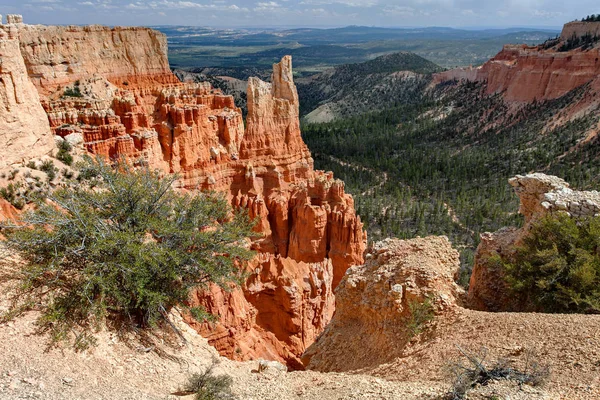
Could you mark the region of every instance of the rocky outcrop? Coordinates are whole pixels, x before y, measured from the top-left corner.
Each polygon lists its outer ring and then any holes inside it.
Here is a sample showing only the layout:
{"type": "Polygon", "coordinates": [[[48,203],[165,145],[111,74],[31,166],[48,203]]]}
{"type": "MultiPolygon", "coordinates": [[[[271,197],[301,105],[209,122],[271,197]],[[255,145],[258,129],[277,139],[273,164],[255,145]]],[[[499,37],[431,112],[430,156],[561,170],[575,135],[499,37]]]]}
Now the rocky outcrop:
{"type": "Polygon", "coordinates": [[[441,314],[451,312],[460,301],[462,291],[455,282],[459,267],[459,253],[454,250],[446,237],[429,237],[408,240],[388,239],[374,244],[369,251],[365,265],[350,267],[336,291],[336,313],[324,332],[303,356],[308,368],[323,371],[348,371],[366,368],[389,362],[402,355],[408,342],[415,338],[416,331],[426,328],[414,326],[421,317],[415,315],[418,308],[425,314],[441,314]]]}
{"type": "Polygon", "coordinates": [[[178,84],[179,82],[171,72],[166,55],[167,49],[166,35],[152,29],[136,27],[117,27],[111,28],[99,25],[85,26],[50,26],[21,24],[18,30],[19,39],[22,55],[25,60],[30,77],[43,94],[53,93],[60,87],[64,87],[75,81],[100,75],[119,87],[148,86],[152,84],[178,84]]]}
{"type": "MultiPolygon", "coordinates": [[[[54,143],[46,115],[40,103],[40,99],[35,87],[29,79],[25,63],[20,51],[16,26],[11,23],[7,25],[0,25],[0,97],[0,146],[2,153],[0,160],[0,169],[31,157],[39,157],[48,153],[53,149],[54,143]]],[[[15,20],[10,17],[9,22],[15,20]]]]}
{"type": "Polygon", "coordinates": [[[335,301],[332,288],[332,265],[329,259],[319,263],[306,263],[262,252],[248,267],[249,276],[242,288],[235,288],[227,293],[214,285],[209,291],[198,291],[194,293],[191,303],[201,305],[219,318],[217,324],[189,322],[196,328],[224,355],[232,359],[243,360],[265,358],[280,360],[294,369],[304,369],[299,355],[314,341],[330,320],[335,307],[335,301]]]}
{"type": "Polygon", "coordinates": [[[299,125],[299,101],[293,80],[291,56],[274,65],[270,84],[253,77],[248,82],[248,111],[246,129],[240,110],[231,98],[206,83],[181,83],[169,70],[164,35],[146,28],[68,27],[33,26],[20,23],[0,26],[0,30],[13,32],[15,51],[24,63],[22,76],[37,87],[47,117],[46,128],[56,135],[80,144],[87,152],[109,158],[124,157],[136,163],[180,175],[178,184],[182,190],[212,190],[224,192],[234,208],[245,208],[256,222],[257,237],[250,246],[259,254],[249,266],[249,279],[242,287],[227,291],[215,287],[206,292],[196,292],[189,302],[202,305],[219,317],[216,324],[194,324],[224,355],[241,360],[264,358],[282,361],[294,368],[302,368],[299,357],[328,323],[334,311],[333,290],[349,266],[362,263],[366,237],[351,196],[345,193],[343,182],[334,179],[332,174],[314,170],[310,152],[302,140],[299,125]]]}
{"type": "Polygon", "coordinates": [[[521,229],[511,228],[506,228],[494,233],[483,233],[476,253],[473,271],[470,279],[468,295],[468,303],[470,307],[478,310],[495,311],[502,311],[519,310],[522,305],[516,303],[505,285],[501,269],[495,267],[490,261],[496,255],[510,256],[534,223],[545,216],[555,213],[562,213],[579,218],[592,217],[598,215],[600,211],[600,193],[596,191],[575,191],[569,188],[569,184],[560,178],[539,173],[535,173],[523,176],[519,175],[509,180],[520,200],[519,212],[524,216],[524,225],[521,229]]]}
{"type": "Polygon", "coordinates": [[[592,217],[598,214],[600,210],[600,193],[597,191],[575,191],[569,188],[569,184],[560,178],[539,173],[535,173],[523,176],[519,175],[509,180],[509,184],[513,187],[520,200],[520,205],[519,212],[525,217],[525,229],[528,229],[532,222],[545,216],[557,212],[564,212],[574,217],[592,217]]]}
{"type": "Polygon", "coordinates": [[[564,25],[560,35],[560,40],[566,40],[571,39],[575,37],[582,37],[586,35],[595,36],[600,36],[600,22],[586,21],[574,21],[568,23],[564,25]]]}
{"type": "Polygon", "coordinates": [[[574,89],[592,81],[595,87],[599,85],[597,78],[600,73],[600,48],[595,44],[590,48],[578,48],[567,51],[559,51],[560,47],[574,35],[578,37],[588,33],[597,34],[600,24],[595,22],[574,22],[565,25],[560,39],[551,45],[528,46],[524,45],[505,45],[502,50],[493,58],[478,68],[461,68],[440,73],[435,75],[434,82],[438,83],[452,79],[486,82],[488,94],[501,93],[506,101],[515,102],[531,102],[535,100],[539,101],[559,98],[574,89]]]}

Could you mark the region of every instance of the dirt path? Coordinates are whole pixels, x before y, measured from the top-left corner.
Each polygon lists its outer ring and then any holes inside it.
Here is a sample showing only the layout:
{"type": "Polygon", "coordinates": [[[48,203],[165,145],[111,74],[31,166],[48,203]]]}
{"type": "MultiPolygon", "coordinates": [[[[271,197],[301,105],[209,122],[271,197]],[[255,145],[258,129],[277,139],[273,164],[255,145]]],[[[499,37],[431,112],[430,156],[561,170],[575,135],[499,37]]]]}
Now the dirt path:
{"type": "Polygon", "coordinates": [[[359,164],[355,164],[347,162],[333,156],[324,154],[319,154],[319,155],[327,158],[331,161],[348,168],[359,171],[366,171],[370,173],[378,180],[377,184],[360,193],[361,196],[368,196],[373,194],[376,189],[381,188],[387,183],[388,179],[388,173],[386,172],[377,171],[359,164]]]}

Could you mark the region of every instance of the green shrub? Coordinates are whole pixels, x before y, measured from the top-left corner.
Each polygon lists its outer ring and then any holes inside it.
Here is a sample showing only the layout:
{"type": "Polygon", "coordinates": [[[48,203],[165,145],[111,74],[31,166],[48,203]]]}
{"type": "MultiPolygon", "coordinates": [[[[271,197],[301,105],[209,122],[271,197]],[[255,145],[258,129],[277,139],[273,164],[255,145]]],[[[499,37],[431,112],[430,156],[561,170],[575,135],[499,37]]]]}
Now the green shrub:
{"type": "Polygon", "coordinates": [[[51,182],[56,176],[56,169],[52,160],[45,160],[47,161],[43,161],[39,169],[47,174],[48,181],[51,182]]]}
{"type": "Polygon", "coordinates": [[[600,217],[586,219],[575,219],[563,214],[549,216],[535,223],[521,245],[516,250],[514,255],[501,261],[505,271],[505,278],[509,287],[519,298],[521,304],[531,304],[532,310],[545,312],[590,313],[600,313],[600,217]]]}
{"type": "Polygon", "coordinates": [[[171,189],[176,177],[164,177],[148,169],[136,169],[121,162],[114,169],[100,161],[89,161],[81,169],[82,180],[76,188],[59,188],[47,197],[52,203],[40,202],[36,209],[25,214],[22,220],[29,228],[10,227],[2,231],[7,237],[6,245],[12,250],[18,251],[26,262],[22,269],[19,299],[25,302],[46,295],[39,324],[50,330],[56,340],[65,339],[74,328],[85,333],[96,327],[108,316],[127,321],[142,327],[151,327],[167,317],[168,310],[175,305],[185,303],[191,288],[214,282],[221,285],[241,277],[238,261],[250,259],[252,252],[240,244],[251,235],[251,224],[244,213],[229,214],[230,207],[223,196],[212,193],[179,193],[171,189]]]}
{"type": "Polygon", "coordinates": [[[80,90],[80,82],[76,81],[74,84],[73,88],[69,88],[65,89],[63,96],[66,97],[79,97],[77,98],[83,97],[83,95],[80,90]]]}
{"type": "Polygon", "coordinates": [[[423,302],[413,301],[409,301],[408,306],[410,313],[410,317],[407,326],[411,337],[419,334],[423,331],[424,325],[430,321],[434,318],[434,310],[430,300],[427,297],[423,302]]]}
{"type": "Polygon", "coordinates": [[[214,322],[216,319],[214,315],[208,312],[202,307],[197,306],[195,307],[191,307],[190,306],[189,311],[192,317],[196,320],[200,322],[208,321],[209,322],[214,322]]]}
{"type": "Polygon", "coordinates": [[[66,168],[63,168],[61,171],[61,173],[64,177],[65,179],[69,180],[73,178],[74,177],[74,173],[73,171],[66,168]]]}
{"type": "Polygon", "coordinates": [[[20,194],[19,190],[22,186],[21,183],[12,184],[14,183],[10,183],[5,187],[0,188],[0,196],[6,200],[10,203],[16,208],[20,210],[25,206],[25,200],[21,194],[20,194]]]}
{"type": "Polygon", "coordinates": [[[18,169],[12,169],[9,174],[7,179],[10,180],[14,180],[17,175],[18,175],[19,171],[18,169]]]}
{"type": "Polygon", "coordinates": [[[194,394],[194,400],[212,400],[229,399],[233,398],[231,392],[232,377],[225,375],[214,375],[213,370],[215,363],[214,363],[201,374],[196,373],[189,377],[188,382],[184,389],[186,393],[194,394]]]}
{"type": "Polygon", "coordinates": [[[62,162],[66,165],[71,165],[73,161],[73,156],[69,153],[72,149],[71,145],[68,141],[64,140],[60,143],[58,152],[56,158],[62,162]]]}

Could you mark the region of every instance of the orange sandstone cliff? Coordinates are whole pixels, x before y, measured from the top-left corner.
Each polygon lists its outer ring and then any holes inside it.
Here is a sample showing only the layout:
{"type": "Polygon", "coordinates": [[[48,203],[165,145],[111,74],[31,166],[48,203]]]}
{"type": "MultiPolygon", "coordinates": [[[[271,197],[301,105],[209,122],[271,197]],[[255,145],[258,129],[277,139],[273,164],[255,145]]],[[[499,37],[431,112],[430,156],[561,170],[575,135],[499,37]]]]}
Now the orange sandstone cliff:
{"type": "Polygon", "coordinates": [[[560,37],[556,40],[537,46],[517,45],[505,45],[502,51],[478,68],[461,68],[440,73],[435,75],[434,82],[441,82],[453,79],[486,82],[488,94],[497,93],[502,93],[505,100],[513,102],[528,102],[555,99],[584,84],[591,83],[596,89],[600,89],[600,82],[597,78],[600,73],[600,48],[597,42],[588,48],[582,47],[562,51],[561,48],[569,39],[581,37],[587,34],[594,36],[600,31],[600,23],[594,22],[572,22],[565,25],[560,37]]]}
{"type": "Polygon", "coordinates": [[[302,368],[300,356],[331,319],[335,306],[333,291],[349,266],[362,263],[366,238],[360,218],[356,215],[352,197],[344,192],[344,182],[334,179],[332,174],[314,170],[311,155],[300,135],[298,95],[293,81],[291,56],[274,65],[270,83],[252,77],[248,83],[248,115],[245,128],[242,115],[232,98],[206,84],[181,83],[170,71],[166,54],[166,39],[163,34],[146,28],[132,28],[31,26],[20,22],[0,26],[0,31],[11,32],[15,56],[20,56],[27,73],[21,72],[24,87],[36,87],[38,93],[31,91],[31,103],[41,110],[38,94],[48,118],[41,134],[46,142],[51,142],[54,134],[81,145],[87,152],[113,158],[123,156],[137,163],[180,175],[179,185],[186,190],[204,189],[225,192],[233,207],[244,208],[259,221],[255,229],[259,236],[251,245],[259,254],[247,267],[249,275],[245,284],[226,292],[216,287],[194,293],[190,301],[204,306],[219,318],[216,324],[190,322],[223,354],[235,359],[269,358],[282,361],[294,368],[302,368]]]}

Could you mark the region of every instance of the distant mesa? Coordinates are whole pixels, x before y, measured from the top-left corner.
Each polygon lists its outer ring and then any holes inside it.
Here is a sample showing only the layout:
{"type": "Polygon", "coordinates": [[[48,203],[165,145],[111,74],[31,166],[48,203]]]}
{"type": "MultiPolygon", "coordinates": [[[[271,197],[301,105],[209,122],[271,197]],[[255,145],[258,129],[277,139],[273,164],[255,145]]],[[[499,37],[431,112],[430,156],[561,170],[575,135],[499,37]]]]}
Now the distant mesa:
{"type": "Polygon", "coordinates": [[[556,99],[576,88],[589,83],[595,88],[600,88],[600,62],[600,49],[597,39],[600,33],[600,22],[588,22],[574,21],[565,25],[559,38],[537,46],[517,45],[505,45],[502,51],[478,68],[459,68],[435,74],[434,82],[437,83],[454,80],[461,80],[487,82],[487,94],[501,93],[505,100],[511,102],[529,102],[556,99]]]}
{"type": "Polygon", "coordinates": [[[561,40],[565,41],[574,37],[582,37],[587,35],[596,36],[600,36],[600,21],[573,21],[565,24],[561,32],[560,37],[561,40]]]}

